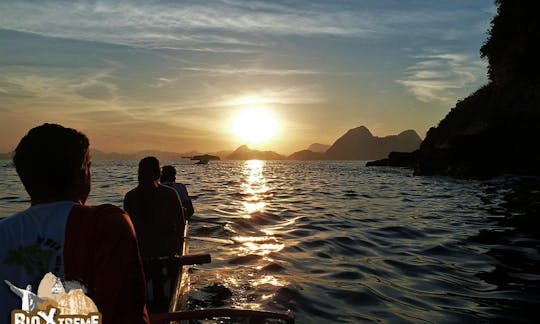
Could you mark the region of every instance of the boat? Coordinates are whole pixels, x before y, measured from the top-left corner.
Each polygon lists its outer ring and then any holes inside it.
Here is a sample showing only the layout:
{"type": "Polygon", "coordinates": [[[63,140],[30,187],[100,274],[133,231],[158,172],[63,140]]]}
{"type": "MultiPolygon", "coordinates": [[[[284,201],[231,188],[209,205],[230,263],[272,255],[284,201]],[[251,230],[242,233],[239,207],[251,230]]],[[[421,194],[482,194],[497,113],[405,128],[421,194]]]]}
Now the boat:
{"type": "Polygon", "coordinates": [[[203,155],[198,155],[190,157],[191,160],[197,160],[199,161],[194,164],[202,165],[200,164],[208,164],[209,161],[219,161],[220,159],[219,157],[214,155],[205,154],[203,155]]]}
{"type": "Polygon", "coordinates": [[[209,160],[205,159],[201,159],[203,160],[200,160],[194,164],[200,165],[203,164],[208,164],[209,160]]]}
{"type": "MultiPolygon", "coordinates": [[[[187,305],[189,290],[189,276],[188,272],[189,268],[189,265],[186,259],[188,255],[189,247],[188,232],[189,226],[189,222],[187,219],[185,222],[184,230],[182,238],[182,247],[181,256],[185,259],[179,262],[180,269],[179,269],[174,291],[169,305],[169,312],[174,312],[187,310],[187,305]]],[[[212,261],[208,253],[207,258],[208,259],[196,261],[199,263],[208,263],[212,261]]],[[[197,263],[191,263],[191,265],[197,263]]]]}
{"type": "Polygon", "coordinates": [[[179,254],[174,256],[180,267],[172,296],[169,305],[168,313],[156,313],[150,314],[150,323],[154,324],[187,323],[191,320],[201,320],[215,318],[238,318],[251,319],[258,321],[265,319],[275,319],[280,320],[288,324],[294,324],[294,315],[292,311],[281,313],[241,309],[227,308],[218,308],[195,310],[188,310],[188,301],[190,284],[189,273],[189,269],[191,265],[208,263],[212,262],[210,254],[189,254],[189,246],[190,236],[188,235],[189,221],[186,221],[182,239],[182,249],[179,254]]]}

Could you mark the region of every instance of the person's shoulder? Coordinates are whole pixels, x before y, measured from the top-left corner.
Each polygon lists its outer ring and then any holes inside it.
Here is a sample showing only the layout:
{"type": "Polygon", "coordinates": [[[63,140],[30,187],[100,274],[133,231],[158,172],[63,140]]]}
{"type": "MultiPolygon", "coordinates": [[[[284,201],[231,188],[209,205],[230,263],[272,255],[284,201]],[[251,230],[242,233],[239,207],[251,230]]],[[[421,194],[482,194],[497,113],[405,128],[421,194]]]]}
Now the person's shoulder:
{"type": "Polygon", "coordinates": [[[136,238],[136,234],[132,223],[128,215],[123,209],[111,204],[104,204],[95,206],[75,205],[69,218],[66,232],[72,235],[66,234],[66,239],[82,235],[88,240],[100,242],[99,246],[111,244],[120,244],[117,242],[129,242],[136,238]]]}
{"type": "Polygon", "coordinates": [[[179,195],[176,189],[171,187],[162,185],[160,184],[158,188],[160,189],[161,196],[168,202],[181,202],[179,195]]]}
{"type": "Polygon", "coordinates": [[[30,211],[29,213],[30,208],[27,209],[16,213],[10,216],[4,218],[0,218],[0,231],[5,230],[11,230],[15,228],[18,228],[26,226],[33,221],[30,218],[30,211]]]}
{"type": "Polygon", "coordinates": [[[175,186],[184,189],[182,190],[187,190],[187,188],[185,184],[178,182],[177,183],[176,181],[175,186]]]}
{"type": "Polygon", "coordinates": [[[159,190],[165,194],[170,195],[176,194],[176,190],[172,187],[167,185],[159,184],[158,187],[159,190]]]}
{"type": "Polygon", "coordinates": [[[95,206],[89,208],[95,208],[97,213],[100,214],[106,215],[106,217],[111,217],[111,215],[120,215],[125,214],[125,211],[121,208],[115,205],[111,204],[103,204],[95,206]]]}
{"type": "Polygon", "coordinates": [[[0,218],[0,227],[5,226],[7,226],[17,222],[20,221],[21,217],[23,217],[24,213],[24,210],[23,212],[19,212],[9,216],[2,218],[0,218]]]}
{"type": "Polygon", "coordinates": [[[130,222],[128,214],[121,208],[117,206],[110,204],[103,204],[101,205],[93,206],[79,205],[75,206],[73,212],[78,214],[83,217],[92,218],[92,221],[100,225],[109,226],[119,225],[130,222]]]}
{"type": "Polygon", "coordinates": [[[104,221],[111,222],[125,222],[125,220],[129,220],[129,216],[126,211],[119,207],[111,204],[103,204],[94,207],[92,207],[96,209],[96,216],[103,219],[104,221]]]}
{"type": "Polygon", "coordinates": [[[130,197],[134,195],[135,195],[138,190],[138,187],[136,187],[128,191],[125,195],[125,197],[129,197],[128,196],[130,197]]]}
{"type": "Polygon", "coordinates": [[[0,218],[0,241],[3,241],[3,239],[7,239],[9,238],[8,233],[12,231],[15,228],[21,227],[21,223],[23,222],[24,214],[24,212],[19,212],[17,213],[12,215],[4,218],[0,218]]]}

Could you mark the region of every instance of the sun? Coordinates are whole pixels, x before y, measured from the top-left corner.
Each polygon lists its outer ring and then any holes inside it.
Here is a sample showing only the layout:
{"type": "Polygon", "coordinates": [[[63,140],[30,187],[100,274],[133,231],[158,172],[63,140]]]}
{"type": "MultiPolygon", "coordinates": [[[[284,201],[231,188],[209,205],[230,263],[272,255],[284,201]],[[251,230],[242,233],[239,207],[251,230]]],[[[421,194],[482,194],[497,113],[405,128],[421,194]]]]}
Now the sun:
{"type": "Polygon", "coordinates": [[[258,108],[252,108],[241,112],[235,117],[231,126],[232,132],[241,140],[248,143],[254,144],[267,142],[275,137],[278,127],[278,123],[272,114],[266,110],[258,108]]]}

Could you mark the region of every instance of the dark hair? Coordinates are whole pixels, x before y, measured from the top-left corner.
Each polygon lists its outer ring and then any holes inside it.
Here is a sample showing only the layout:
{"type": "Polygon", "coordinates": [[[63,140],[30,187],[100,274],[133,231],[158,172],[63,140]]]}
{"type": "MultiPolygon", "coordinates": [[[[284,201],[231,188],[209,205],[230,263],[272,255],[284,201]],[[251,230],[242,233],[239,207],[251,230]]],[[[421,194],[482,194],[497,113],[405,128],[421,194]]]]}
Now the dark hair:
{"type": "Polygon", "coordinates": [[[64,127],[60,125],[46,123],[40,126],[33,128],[23,137],[16,148],[13,160],[18,174],[26,190],[32,199],[53,198],[65,198],[69,193],[70,187],[74,179],[84,168],[87,161],[89,150],[89,140],[84,134],[74,129],[64,127]]]}
{"type": "Polygon", "coordinates": [[[141,218],[143,222],[151,221],[154,213],[161,207],[158,203],[159,199],[158,198],[157,188],[154,187],[154,181],[160,179],[160,169],[159,160],[152,156],[144,157],[139,163],[138,174],[138,187],[136,203],[139,207],[141,214],[141,218]]]}
{"type": "Polygon", "coordinates": [[[170,165],[167,165],[162,167],[162,172],[160,181],[162,182],[175,181],[176,171],[174,166],[170,165]]]}
{"type": "Polygon", "coordinates": [[[139,163],[138,176],[138,180],[139,186],[149,186],[153,184],[153,181],[158,180],[160,177],[161,172],[160,169],[159,160],[153,156],[149,156],[142,159],[139,163]]]}

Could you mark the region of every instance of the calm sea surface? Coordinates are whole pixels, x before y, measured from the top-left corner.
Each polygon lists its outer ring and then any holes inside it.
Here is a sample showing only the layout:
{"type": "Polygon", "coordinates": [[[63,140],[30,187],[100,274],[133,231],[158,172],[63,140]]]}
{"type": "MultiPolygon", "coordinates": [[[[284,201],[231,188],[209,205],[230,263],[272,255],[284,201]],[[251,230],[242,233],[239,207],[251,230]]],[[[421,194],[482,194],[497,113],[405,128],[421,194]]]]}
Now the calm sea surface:
{"type": "MultiPolygon", "coordinates": [[[[540,242],[537,230],[517,229],[506,220],[508,216],[519,216],[527,211],[520,210],[519,203],[508,203],[508,197],[523,179],[506,177],[488,181],[467,181],[438,177],[414,177],[409,170],[385,168],[366,168],[363,162],[270,162],[266,161],[212,162],[207,165],[193,165],[191,160],[171,162],[179,172],[178,180],[187,184],[190,194],[194,196],[195,216],[206,221],[192,222],[191,236],[218,238],[215,242],[191,240],[191,253],[211,252],[213,264],[196,266],[192,273],[191,307],[239,307],[277,311],[294,310],[298,323],[353,322],[482,322],[497,321],[534,322],[539,316],[536,311],[540,306],[540,242]]],[[[89,204],[109,202],[121,206],[124,194],[136,184],[137,161],[108,162],[96,161],[93,165],[93,186],[89,204]]],[[[9,161],[0,161],[0,216],[7,216],[28,206],[28,199],[9,161]]]]}

